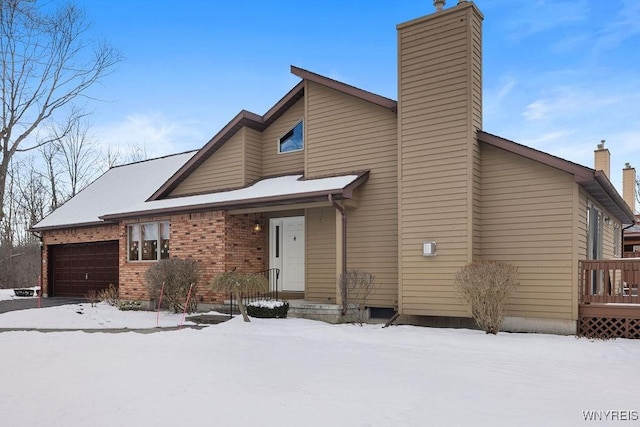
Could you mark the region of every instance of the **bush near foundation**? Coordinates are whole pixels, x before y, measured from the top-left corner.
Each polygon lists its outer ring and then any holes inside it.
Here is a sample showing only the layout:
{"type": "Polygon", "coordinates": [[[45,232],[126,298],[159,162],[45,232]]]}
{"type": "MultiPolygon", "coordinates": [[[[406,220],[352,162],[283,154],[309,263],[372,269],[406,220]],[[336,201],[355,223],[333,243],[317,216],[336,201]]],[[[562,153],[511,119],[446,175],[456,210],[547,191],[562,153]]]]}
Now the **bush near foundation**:
{"type": "Polygon", "coordinates": [[[143,310],[143,306],[141,302],[140,301],[132,300],[121,300],[118,305],[118,309],[122,311],[141,311],[143,310]]]}
{"type": "Polygon", "coordinates": [[[458,295],[466,305],[479,327],[487,333],[497,334],[499,330],[505,315],[505,310],[509,300],[519,283],[519,275],[518,270],[515,266],[497,261],[480,261],[471,263],[462,268],[456,273],[455,280],[456,291],[458,295]]]}
{"type": "Polygon", "coordinates": [[[164,290],[162,298],[163,304],[176,313],[182,313],[185,309],[185,305],[191,284],[194,284],[191,293],[188,307],[186,307],[186,311],[190,313],[197,311],[197,303],[196,286],[201,276],[201,269],[197,261],[190,259],[184,259],[172,258],[159,261],[149,268],[145,274],[145,282],[151,298],[155,300],[159,300],[162,287],[164,283],[164,290]]]}
{"type": "Polygon", "coordinates": [[[102,290],[98,292],[97,297],[101,302],[105,302],[112,306],[118,306],[120,300],[119,295],[119,291],[117,287],[112,284],[108,284],[108,288],[102,290]]]}
{"type": "Polygon", "coordinates": [[[252,302],[246,306],[248,316],[258,318],[286,318],[288,313],[289,305],[288,301],[281,301],[262,300],[258,301],[252,302]]]}

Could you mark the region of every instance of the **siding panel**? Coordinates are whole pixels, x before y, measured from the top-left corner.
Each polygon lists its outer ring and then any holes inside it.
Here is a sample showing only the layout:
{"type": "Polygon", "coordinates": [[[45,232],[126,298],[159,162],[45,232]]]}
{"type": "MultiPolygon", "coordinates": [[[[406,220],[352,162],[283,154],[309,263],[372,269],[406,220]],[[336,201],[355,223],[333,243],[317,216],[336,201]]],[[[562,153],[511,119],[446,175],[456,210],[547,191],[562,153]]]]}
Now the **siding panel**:
{"type": "Polygon", "coordinates": [[[241,129],[233,136],[217,151],[173,190],[170,196],[176,196],[194,194],[239,187],[244,186],[242,164],[243,150],[243,132],[241,129]]]}
{"type": "MultiPolygon", "coordinates": [[[[365,170],[370,170],[369,180],[355,192],[358,208],[347,208],[347,220],[348,268],[365,270],[375,275],[377,286],[375,293],[370,297],[369,305],[380,307],[394,307],[397,302],[397,138],[396,115],[389,110],[312,82],[308,82],[306,91],[307,101],[307,176],[314,177],[365,170]]],[[[313,289],[335,290],[336,271],[333,263],[333,273],[308,278],[308,293],[313,289]]],[[[322,240],[317,236],[318,241],[309,240],[309,250],[316,251],[315,245],[322,245],[322,240]]],[[[335,243],[335,228],[330,236],[335,243]]],[[[321,295],[313,291],[312,296],[321,295]]],[[[312,266],[308,266],[310,276],[312,266]]]]}
{"type": "Polygon", "coordinates": [[[520,273],[520,284],[508,308],[508,314],[512,316],[565,319],[572,319],[574,302],[573,295],[574,280],[573,215],[574,211],[573,188],[575,184],[571,175],[490,146],[482,146],[482,255],[484,259],[495,259],[517,266],[520,273]]]}

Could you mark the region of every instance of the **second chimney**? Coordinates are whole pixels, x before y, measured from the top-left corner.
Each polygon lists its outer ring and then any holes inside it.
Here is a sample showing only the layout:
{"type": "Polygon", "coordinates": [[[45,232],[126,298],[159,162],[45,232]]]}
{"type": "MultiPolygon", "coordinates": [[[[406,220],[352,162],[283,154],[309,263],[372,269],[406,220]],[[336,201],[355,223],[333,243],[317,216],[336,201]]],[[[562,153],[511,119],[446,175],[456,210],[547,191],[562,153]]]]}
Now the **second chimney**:
{"type": "Polygon", "coordinates": [[[601,140],[601,141],[597,146],[597,148],[594,152],[594,169],[603,171],[610,180],[610,154],[609,150],[605,148],[605,140],[601,140]]]}
{"type": "Polygon", "coordinates": [[[636,177],[636,170],[629,164],[631,163],[626,163],[623,171],[623,198],[625,201],[631,208],[634,213],[636,213],[635,204],[636,177]]]}

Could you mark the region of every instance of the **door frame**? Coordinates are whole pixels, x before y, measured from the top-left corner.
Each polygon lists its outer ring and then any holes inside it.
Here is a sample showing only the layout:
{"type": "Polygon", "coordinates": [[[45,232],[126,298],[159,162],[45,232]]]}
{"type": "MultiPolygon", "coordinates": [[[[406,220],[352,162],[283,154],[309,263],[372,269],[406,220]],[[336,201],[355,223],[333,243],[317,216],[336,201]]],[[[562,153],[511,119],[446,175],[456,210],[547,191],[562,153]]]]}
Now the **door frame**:
{"type": "Polygon", "coordinates": [[[269,268],[277,268],[280,270],[279,281],[281,284],[281,290],[287,292],[304,292],[306,288],[306,221],[305,216],[293,216],[289,217],[269,218],[269,268]],[[294,220],[302,221],[303,232],[304,236],[304,248],[305,254],[302,268],[303,278],[302,289],[285,289],[285,285],[287,278],[287,272],[285,268],[285,258],[287,254],[287,250],[284,246],[284,238],[285,222],[294,220]]]}

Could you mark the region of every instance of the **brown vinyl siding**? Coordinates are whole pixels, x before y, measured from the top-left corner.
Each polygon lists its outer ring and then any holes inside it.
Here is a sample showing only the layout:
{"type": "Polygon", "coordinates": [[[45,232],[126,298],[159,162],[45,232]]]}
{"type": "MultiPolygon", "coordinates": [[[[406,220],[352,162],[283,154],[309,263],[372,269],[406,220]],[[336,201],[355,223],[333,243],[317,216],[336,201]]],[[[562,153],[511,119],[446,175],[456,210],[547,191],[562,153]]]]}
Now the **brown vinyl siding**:
{"type": "Polygon", "coordinates": [[[620,228],[620,223],[598,203],[588,197],[584,190],[580,190],[580,226],[581,234],[579,238],[579,249],[578,247],[579,260],[589,259],[587,252],[588,245],[587,240],[588,233],[587,226],[587,208],[588,202],[592,203],[598,209],[601,211],[603,220],[602,222],[603,232],[602,230],[603,256],[604,259],[611,259],[615,258],[614,253],[614,225],[617,224],[620,228]],[[607,225],[604,219],[608,217],[611,222],[607,225]]]}
{"type": "Polygon", "coordinates": [[[481,17],[473,5],[469,3],[400,25],[398,29],[399,81],[399,114],[398,118],[399,160],[401,167],[399,174],[399,228],[400,308],[403,315],[468,316],[467,311],[456,297],[453,286],[453,276],[458,269],[473,259],[480,251],[480,242],[473,242],[480,234],[474,227],[478,225],[478,219],[474,217],[481,209],[481,202],[474,193],[480,183],[479,155],[474,133],[481,125],[481,17]],[[422,242],[435,239],[438,254],[434,257],[422,257],[422,242]]]}
{"type": "Polygon", "coordinates": [[[178,196],[201,193],[240,187],[244,185],[243,178],[242,158],[243,152],[243,131],[241,130],[233,136],[199,167],[195,170],[173,190],[170,196],[178,196]]]}
{"type": "Polygon", "coordinates": [[[244,171],[245,175],[244,180],[244,184],[247,185],[261,178],[262,174],[262,136],[260,132],[250,128],[243,128],[244,136],[244,171]]]}
{"type": "MultiPolygon", "coordinates": [[[[304,116],[304,98],[302,98],[266,129],[262,133],[262,176],[267,177],[300,172],[304,170],[304,150],[290,153],[278,153],[278,140],[304,116]]],[[[306,135],[306,123],[304,123],[304,131],[306,135]]]]}
{"type": "MultiPolygon", "coordinates": [[[[396,115],[390,110],[313,82],[308,82],[306,88],[308,107],[306,128],[307,148],[306,171],[308,177],[318,177],[333,174],[339,174],[370,169],[369,181],[356,191],[355,199],[358,207],[347,207],[347,268],[368,271],[376,276],[377,289],[368,301],[371,306],[394,307],[397,301],[397,142],[396,115]]],[[[333,276],[309,277],[308,287],[328,288],[335,284],[335,266],[333,276]]],[[[327,257],[333,254],[335,260],[335,231],[332,235],[334,247],[323,246],[327,257]]],[[[308,242],[309,250],[320,251],[316,246],[323,244],[310,238],[308,242]]]]}
{"type": "Polygon", "coordinates": [[[310,301],[336,303],[336,218],[335,209],[330,206],[325,208],[307,209],[305,217],[307,246],[306,261],[306,281],[305,298],[310,301]]]}
{"type": "Polygon", "coordinates": [[[578,249],[573,247],[574,213],[574,185],[573,176],[541,164],[490,146],[482,146],[482,254],[484,259],[496,259],[516,266],[519,270],[521,282],[508,308],[508,316],[565,319],[574,319],[574,252],[578,249]]]}

